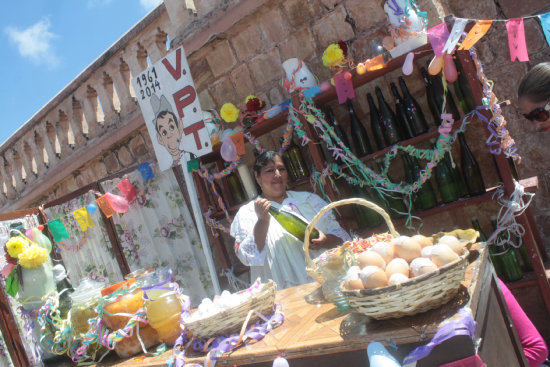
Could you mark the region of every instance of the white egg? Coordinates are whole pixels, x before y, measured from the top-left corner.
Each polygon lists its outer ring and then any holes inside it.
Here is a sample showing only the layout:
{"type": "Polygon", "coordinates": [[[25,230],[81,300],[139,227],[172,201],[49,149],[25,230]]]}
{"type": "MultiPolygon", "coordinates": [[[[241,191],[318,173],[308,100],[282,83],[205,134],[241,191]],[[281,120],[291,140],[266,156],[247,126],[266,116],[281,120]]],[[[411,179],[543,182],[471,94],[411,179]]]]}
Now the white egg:
{"type": "Polygon", "coordinates": [[[394,257],[394,245],[390,242],[377,242],[368,250],[370,251],[374,251],[381,255],[385,262],[387,263],[393,259],[394,257]]]}
{"type": "Polygon", "coordinates": [[[391,242],[395,244],[401,244],[404,240],[409,239],[411,238],[409,236],[405,236],[403,235],[398,237],[397,237],[393,239],[392,240],[391,242]]]}
{"type": "Polygon", "coordinates": [[[431,252],[430,258],[433,263],[439,267],[448,264],[460,258],[448,245],[443,244],[439,244],[434,246],[431,252]]]}
{"type": "Polygon", "coordinates": [[[387,285],[387,277],[385,272],[381,269],[375,266],[368,266],[363,268],[360,273],[360,277],[363,283],[364,287],[368,289],[381,287],[387,285]]]}
{"type": "Polygon", "coordinates": [[[346,273],[345,280],[348,281],[352,280],[359,279],[359,273],[361,269],[357,266],[351,266],[346,273]]]}
{"type": "Polygon", "coordinates": [[[396,273],[389,277],[388,281],[388,285],[400,284],[410,279],[409,278],[408,276],[401,273],[396,273]]]}
{"type": "Polygon", "coordinates": [[[419,257],[413,260],[410,264],[410,276],[413,277],[419,276],[437,270],[437,267],[429,258],[419,257]]]}

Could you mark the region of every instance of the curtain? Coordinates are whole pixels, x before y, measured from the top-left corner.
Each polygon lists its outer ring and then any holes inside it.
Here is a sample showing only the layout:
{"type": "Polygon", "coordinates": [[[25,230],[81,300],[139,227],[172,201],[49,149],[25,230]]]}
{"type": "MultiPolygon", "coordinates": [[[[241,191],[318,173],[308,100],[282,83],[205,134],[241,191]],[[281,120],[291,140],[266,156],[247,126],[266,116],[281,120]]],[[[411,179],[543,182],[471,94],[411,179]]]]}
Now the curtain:
{"type": "MultiPolygon", "coordinates": [[[[138,192],[138,196],[130,204],[129,210],[125,213],[119,214],[115,213],[112,217],[116,226],[116,230],[131,271],[143,268],[160,267],[166,266],[172,269],[175,279],[194,305],[199,304],[203,298],[212,296],[214,292],[212,281],[197,230],[187,204],[182,193],[172,170],[158,171],[158,166],[154,165],[155,177],[146,184],[138,170],[123,176],[131,182],[138,192]]],[[[123,178],[118,178],[101,183],[103,190],[118,195],[122,195],[116,186],[123,178]]]]}
{"type": "Polygon", "coordinates": [[[73,214],[74,211],[95,202],[95,196],[92,190],[85,194],[70,200],[62,204],[46,208],[45,210],[49,222],[60,217],[70,237],[55,244],[62,258],[73,287],[79,286],[80,280],[87,277],[93,280],[113,284],[123,280],[122,273],[118,264],[103,221],[99,208],[95,212],[90,213],[94,226],[83,232],[77,222],[73,214]]]}

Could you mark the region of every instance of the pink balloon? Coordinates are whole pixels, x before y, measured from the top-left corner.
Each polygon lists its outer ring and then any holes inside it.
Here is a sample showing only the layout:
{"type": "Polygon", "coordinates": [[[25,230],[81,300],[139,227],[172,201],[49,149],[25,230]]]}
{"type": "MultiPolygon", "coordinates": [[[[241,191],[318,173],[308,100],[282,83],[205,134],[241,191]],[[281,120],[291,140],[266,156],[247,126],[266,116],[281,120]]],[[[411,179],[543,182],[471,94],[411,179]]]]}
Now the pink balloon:
{"type": "Polygon", "coordinates": [[[322,82],[319,88],[320,88],[320,90],[324,92],[327,91],[332,88],[330,81],[324,81],[326,82],[322,82]]]}
{"type": "Polygon", "coordinates": [[[445,77],[448,82],[452,83],[456,81],[458,77],[457,70],[453,60],[453,56],[450,54],[445,54],[444,59],[444,71],[445,77]]]}
{"type": "Polygon", "coordinates": [[[234,143],[230,137],[228,136],[223,140],[222,145],[220,149],[220,153],[223,159],[228,162],[234,161],[237,157],[237,151],[234,143]]]}
{"type": "Polygon", "coordinates": [[[111,207],[115,212],[120,213],[124,213],[128,211],[129,207],[129,205],[127,199],[121,196],[112,194],[112,193],[107,192],[105,195],[111,207]]]}

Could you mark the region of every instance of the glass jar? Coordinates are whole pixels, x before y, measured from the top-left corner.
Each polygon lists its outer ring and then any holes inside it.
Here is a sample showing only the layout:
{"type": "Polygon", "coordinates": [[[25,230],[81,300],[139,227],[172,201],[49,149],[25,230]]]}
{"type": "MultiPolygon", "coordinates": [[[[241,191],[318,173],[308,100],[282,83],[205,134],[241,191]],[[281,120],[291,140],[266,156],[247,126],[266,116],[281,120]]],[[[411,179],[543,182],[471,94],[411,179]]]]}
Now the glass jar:
{"type": "Polygon", "coordinates": [[[88,320],[97,317],[97,313],[96,308],[99,302],[101,295],[101,290],[104,286],[104,284],[99,282],[94,281],[88,278],[84,278],[80,282],[79,286],[75,288],[75,292],[70,295],[72,300],[71,317],[71,325],[76,336],[84,335],[89,329],[88,320]]]}

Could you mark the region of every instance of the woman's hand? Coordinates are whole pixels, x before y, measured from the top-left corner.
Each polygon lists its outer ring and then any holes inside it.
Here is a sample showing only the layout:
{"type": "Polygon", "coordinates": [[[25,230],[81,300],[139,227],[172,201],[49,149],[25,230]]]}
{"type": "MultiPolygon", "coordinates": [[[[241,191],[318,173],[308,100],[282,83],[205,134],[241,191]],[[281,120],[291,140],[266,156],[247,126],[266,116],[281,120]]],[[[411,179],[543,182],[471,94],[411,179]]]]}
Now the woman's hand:
{"type": "Polygon", "coordinates": [[[254,236],[258,251],[262,251],[265,245],[265,241],[266,239],[269,226],[270,217],[269,213],[269,209],[271,206],[271,202],[264,198],[258,198],[254,203],[254,208],[258,219],[254,227],[254,236]]]}
{"type": "Polygon", "coordinates": [[[254,208],[259,221],[266,222],[268,222],[270,217],[269,216],[269,210],[271,206],[271,202],[268,200],[264,198],[259,198],[255,200],[254,204],[254,208]]]}
{"type": "Polygon", "coordinates": [[[319,233],[319,237],[310,241],[310,248],[316,250],[314,249],[327,248],[332,248],[336,247],[341,244],[342,240],[338,237],[334,235],[331,234],[325,235],[322,231],[318,230],[319,233]]]}

